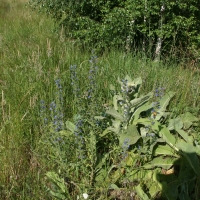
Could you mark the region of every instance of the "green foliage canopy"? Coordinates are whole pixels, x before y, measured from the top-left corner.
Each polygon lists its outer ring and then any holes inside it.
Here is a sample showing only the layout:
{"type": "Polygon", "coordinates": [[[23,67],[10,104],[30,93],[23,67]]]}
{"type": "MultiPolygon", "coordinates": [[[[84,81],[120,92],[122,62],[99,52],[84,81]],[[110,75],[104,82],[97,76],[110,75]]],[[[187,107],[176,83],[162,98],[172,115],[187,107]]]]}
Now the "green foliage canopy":
{"type": "Polygon", "coordinates": [[[101,49],[113,46],[114,47],[125,47],[128,45],[128,49],[142,48],[154,52],[157,44],[158,38],[162,39],[163,52],[169,52],[169,50],[174,50],[174,47],[180,47],[183,49],[198,49],[200,45],[200,39],[199,35],[200,29],[200,5],[198,0],[178,0],[174,1],[170,0],[102,0],[79,0],[75,1],[71,0],[30,0],[33,5],[46,9],[44,10],[53,17],[59,25],[64,27],[66,31],[66,35],[71,38],[79,39],[85,43],[101,49]]]}

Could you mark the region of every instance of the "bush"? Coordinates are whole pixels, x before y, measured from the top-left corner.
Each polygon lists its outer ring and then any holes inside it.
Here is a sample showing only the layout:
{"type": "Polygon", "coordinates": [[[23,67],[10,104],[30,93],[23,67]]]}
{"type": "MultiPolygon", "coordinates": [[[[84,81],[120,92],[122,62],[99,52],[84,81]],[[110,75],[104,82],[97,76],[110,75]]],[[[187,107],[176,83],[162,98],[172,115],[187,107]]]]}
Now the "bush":
{"type": "Polygon", "coordinates": [[[31,0],[32,5],[39,6],[44,9],[49,14],[58,22],[60,26],[65,27],[67,37],[78,39],[85,43],[101,49],[112,47],[122,47],[129,51],[132,49],[143,49],[146,53],[150,52],[157,55],[156,48],[159,48],[159,43],[163,47],[162,51],[165,53],[177,54],[177,49],[181,47],[181,53],[186,50],[198,49],[200,44],[200,39],[197,34],[200,30],[200,23],[199,12],[200,6],[197,0],[184,1],[169,1],[165,2],[158,0],[140,1],[142,0],[128,0],[124,1],[116,0],[112,1],[104,0],[105,1],[93,0],[72,1],[58,0],[54,1],[50,0],[31,0]]]}

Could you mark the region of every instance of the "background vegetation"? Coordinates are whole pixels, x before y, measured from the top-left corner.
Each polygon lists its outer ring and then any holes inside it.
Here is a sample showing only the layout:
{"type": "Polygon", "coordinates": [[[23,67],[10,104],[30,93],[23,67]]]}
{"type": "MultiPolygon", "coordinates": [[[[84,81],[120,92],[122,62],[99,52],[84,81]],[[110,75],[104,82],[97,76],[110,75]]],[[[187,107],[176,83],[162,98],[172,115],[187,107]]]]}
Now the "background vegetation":
{"type": "Polygon", "coordinates": [[[50,14],[60,26],[64,27],[65,33],[68,37],[78,39],[91,47],[95,47],[100,50],[110,47],[119,47],[126,51],[135,50],[143,50],[145,54],[153,58],[157,57],[159,45],[161,46],[163,56],[176,56],[179,58],[189,54],[195,58],[198,58],[197,51],[199,48],[200,42],[198,33],[199,33],[200,16],[199,15],[199,3],[197,0],[183,1],[177,1],[143,0],[127,0],[123,1],[117,0],[109,1],[111,0],[84,0],[75,2],[72,0],[58,0],[54,1],[48,0],[31,0],[32,4],[38,7],[50,14]]]}
{"type": "MultiPolygon", "coordinates": [[[[74,38],[91,38],[90,44],[96,41],[101,41],[100,48],[108,44],[118,44],[109,37],[114,30],[101,31],[101,22],[107,27],[117,28],[118,23],[112,22],[113,26],[106,22],[109,15],[123,13],[125,4],[121,5],[122,13],[114,9],[111,3],[105,8],[105,21],[95,20],[100,23],[99,29],[102,35],[94,39],[89,33],[84,33],[80,27],[85,25],[85,17],[77,31],[72,29],[72,37],[66,37],[66,31],[64,27],[55,31],[57,24],[43,13],[31,9],[25,0],[2,0],[0,4],[0,106],[0,166],[0,199],[52,199],[56,198],[69,199],[85,198],[83,194],[89,194],[88,199],[129,199],[168,198],[168,190],[164,182],[170,184],[175,182],[176,191],[171,199],[182,199],[186,196],[191,199],[198,199],[199,177],[197,170],[199,166],[199,125],[198,120],[200,116],[199,93],[200,79],[197,62],[194,67],[194,57],[189,57],[185,60],[179,60],[179,64],[169,57],[163,62],[153,62],[138,47],[136,52],[124,53],[124,50],[112,49],[105,51],[96,57],[92,44],[89,50],[82,48],[82,43],[74,38]],[[184,131],[192,138],[192,142],[188,142],[195,151],[192,161],[178,151],[169,149],[171,153],[162,156],[172,158],[172,152],[179,160],[178,167],[182,167],[162,182],[158,190],[151,190],[156,193],[153,198],[148,183],[149,179],[141,178],[147,176],[142,164],[147,164],[156,156],[145,147],[152,147],[147,141],[142,139],[128,147],[123,147],[114,132],[102,138],[98,137],[110,126],[115,119],[112,115],[106,114],[108,108],[112,108],[112,98],[114,94],[119,94],[121,90],[118,78],[123,79],[128,73],[132,79],[139,77],[143,80],[137,98],[141,97],[151,91],[155,94],[156,89],[165,87],[165,95],[170,91],[176,92],[166,110],[171,112],[170,118],[174,118],[188,112],[195,116],[194,124],[184,131]],[[138,179],[128,180],[135,168],[132,166],[137,166],[143,174],[137,174],[138,179]],[[134,164],[127,163],[123,158],[123,152],[137,156],[131,160],[134,164]],[[95,114],[104,120],[99,122],[99,126],[93,125],[95,114]],[[116,92],[110,92],[110,84],[116,87],[116,92]],[[108,179],[97,176],[97,171],[108,179]],[[138,145],[143,147],[139,154],[138,145]],[[78,123],[81,118],[84,124],[78,123]],[[100,159],[99,154],[106,156],[100,159]],[[115,176],[120,170],[120,176],[115,176]],[[78,129],[79,137],[75,134],[78,129]],[[102,184],[104,179],[107,185],[102,184]]],[[[150,177],[157,174],[164,175],[175,167],[174,161],[170,161],[169,168],[164,169],[157,163],[147,171],[153,172],[150,177]]],[[[77,5],[77,11],[86,12],[86,17],[90,22],[89,14],[91,9],[87,12],[82,8],[88,8],[85,3],[93,5],[91,1],[84,2],[77,5]]],[[[67,16],[58,16],[58,12],[51,13],[64,25],[67,21],[67,16]]],[[[195,26],[192,38],[193,44],[198,46],[197,38],[195,33],[199,26],[195,26]]],[[[103,9],[104,2],[98,1],[94,7],[95,11],[103,9]]],[[[186,31],[180,31],[183,35],[176,35],[186,41],[186,31]]],[[[174,129],[173,136],[180,139],[181,135],[174,129]]],[[[126,35],[122,37],[121,43],[125,39],[131,30],[127,30],[126,35]]],[[[132,33],[136,33],[136,40],[139,36],[137,27],[132,33]]],[[[155,95],[148,102],[156,102],[155,95]]],[[[70,15],[69,23],[75,23],[70,15]]],[[[148,33],[145,28],[142,38],[148,33]]],[[[144,113],[151,118],[151,112],[144,113]]],[[[161,124],[168,127],[169,122],[161,124]]],[[[119,1],[114,1],[115,5],[119,5],[119,1]]],[[[127,0],[127,6],[133,5],[127,0]]],[[[91,16],[92,20],[99,15],[91,16]]],[[[168,146],[165,140],[162,145],[168,146]]],[[[160,180],[154,179],[157,185],[160,180]]],[[[156,132],[156,128],[152,128],[152,132],[156,132]]],[[[182,148],[182,152],[189,153],[182,148]]],[[[115,7],[120,10],[120,5],[115,7]]],[[[196,7],[194,2],[194,14],[196,7]]],[[[162,138],[160,135],[156,140],[162,138]]],[[[150,44],[150,39],[146,38],[150,44]]],[[[56,6],[52,3],[52,7],[56,6]]]]}

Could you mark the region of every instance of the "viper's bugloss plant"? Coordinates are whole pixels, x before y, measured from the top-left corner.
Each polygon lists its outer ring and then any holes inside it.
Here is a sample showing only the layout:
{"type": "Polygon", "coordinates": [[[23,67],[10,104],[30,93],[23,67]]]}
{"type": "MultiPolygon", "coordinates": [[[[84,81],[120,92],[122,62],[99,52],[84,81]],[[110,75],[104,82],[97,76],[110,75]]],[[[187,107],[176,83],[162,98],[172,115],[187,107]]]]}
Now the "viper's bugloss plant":
{"type": "MultiPolygon", "coordinates": [[[[184,126],[191,127],[196,119],[190,120],[187,115],[174,119],[170,119],[170,113],[168,109],[169,102],[175,93],[166,91],[162,88],[157,88],[154,92],[150,92],[145,95],[141,94],[140,88],[142,84],[142,78],[137,78],[133,80],[128,76],[123,79],[117,79],[121,86],[121,90],[113,92],[113,104],[105,112],[105,116],[98,115],[97,101],[95,101],[95,94],[97,87],[95,80],[97,75],[96,57],[92,57],[90,61],[91,65],[88,74],[88,81],[84,91],[79,91],[79,81],[77,77],[78,72],[76,67],[71,66],[71,78],[73,93],[78,105],[83,107],[77,109],[78,113],[74,118],[74,123],[66,121],[66,131],[62,134],[67,135],[73,134],[75,140],[74,151],[78,152],[75,163],[71,163],[82,176],[73,177],[80,182],[78,189],[78,196],[84,191],[88,191],[89,189],[95,193],[100,188],[115,188],[122,187],[124,179],[128,180],[131,183],[136,181],[140,176],[142,181],[133,188],[137,191],[137,195],[142,199],[145,195],[152,199],[158,194],[161,189],[156,179],[151,179],[159,172],[161,173],[160,167],[168,171],[179,158],[184,155],[191,168],[197,175],[195,179],[199,176],[200,165],[198,164],[193,170],[194,164],[194,160],[198,161],[195,154],[192,159],[183,153],[186,147],[190,147],[195,151],[199,151],[197,147],[188,143],[192,138],[187,136],[185,132],[184,126]],[[100,120],[107,123],[107,127],[104,130],[99,124],[100,120]],[[175,132],[183,137],[185,141],[181,140],[177,140],[174,134],[175,132]],[[82,172],[83,166],[87,166],[84,170],[82,172]],[[152,188],[148,189],[143,190],[143,188],[152,188]],[[188,125],[188,119],[191,125],[188,125]],[[151,171],[151,175],[147,174],[151,171]]],[[[56,107],[53,101],[52,102],[52,112],[56,107]]],[[[47,174],[52,180],[55,174],[47,174]]],[[[65,196],[70,195],[67,189],[65,196]]],[[[170,198],[170,194],[166,192],[166,196],[170,198]]],[[[162,181],[167,181],[164,177],[162,181]]],[[[63,182],[61,189],[65,184],[63,182]]],[[[111,86],[112,90],[115,87],[111,86]]],[[[177,189],[180,186],[176,185],[177,189]]]]}

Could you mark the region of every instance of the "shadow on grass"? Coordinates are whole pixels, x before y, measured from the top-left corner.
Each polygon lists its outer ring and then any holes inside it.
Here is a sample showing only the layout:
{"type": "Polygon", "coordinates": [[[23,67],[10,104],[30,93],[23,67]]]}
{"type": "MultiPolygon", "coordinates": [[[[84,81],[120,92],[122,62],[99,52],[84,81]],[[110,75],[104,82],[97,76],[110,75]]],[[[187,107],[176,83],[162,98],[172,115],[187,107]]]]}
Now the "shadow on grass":
{"type": "Polygon", "coordinates": [[[161,184],[162,190],[161,194],[158,198],[157,196],[156,200],[199,200],[200,198],[200,171],[199,158],[196,153],[192,153],[182,152],[181,155],[180,159],[174,162],[173,166],[174,167],[169,170],[163,171],[162,175],[161,173],[156,175],[157,181],[161,184]]]}
{"type": "Polygon", "coordinates": [[[3,0],[1,0],[0,3],[0,16],[1,18],[5,17],[8,12],[9,14],[10,9],[10,5],[7,1],[3,0]]]}

